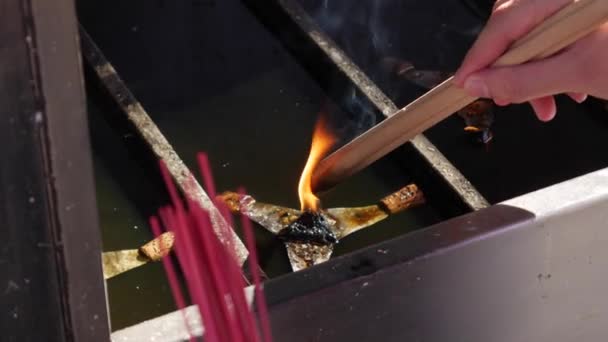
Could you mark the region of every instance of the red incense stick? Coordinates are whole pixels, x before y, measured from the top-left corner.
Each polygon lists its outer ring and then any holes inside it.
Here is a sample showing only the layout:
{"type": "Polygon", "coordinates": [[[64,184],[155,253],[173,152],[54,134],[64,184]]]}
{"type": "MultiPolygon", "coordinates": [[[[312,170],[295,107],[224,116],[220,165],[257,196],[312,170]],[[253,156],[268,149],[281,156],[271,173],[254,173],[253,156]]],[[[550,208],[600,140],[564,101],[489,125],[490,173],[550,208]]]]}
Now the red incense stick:
{"type": "MultiPolygon", "coordinates": [[[[161,172],[171,199],[172,205],[159,209],[160,223],[158,218],[152,216],[150,223],[155,235],[161,235],[160,221],[164,227],[175,232],[175,250],[178,262],[181,267],[192,302],[198,306],[205,329],[205,341],[270,342],[271,338],[267,307],[260,284],[261,277],[257,268],[257,255],[250,221],[244,217],[242,222],[250,255],[249,261],[255,285],[256,306],[259,315],[260,329],[257,328],[255,317],[246,299],[244,292],[245,283],[243,275],[232,248],[235,235],[231,229],[233,223],[227,207],[216,204],[225,219],[225,223],[214,226],[208,212],[193,200],[187,199],[185,207],[165,166],[161,163],[161,172]]],[[[163,262],[177,307],[181,310],[186,306],[174,265],[169,258],[164,258],[163,262]]],[[[204,154],[199,154],[198,159],[205,186],[211,198],[215,198],[215,189],[208,157],[204,154]]],[[[186,320],[186,327],[192,341],[192,329],[186,320]]]]}
{"type": "MultiPolygon", "coordinates": [[[[261,286],[261,276],[258,268],[258,260],[254,234],[251,222],[245,215],[241,215],[241,222],[246,244],[250,254],[249,259],[249,267],[252,273],[254,284],[256,304],[260,318],[260,322],[263,340],[265,342],[271,342],[272,339],[266,300],[261,286]]],[[[244,195],[246,191],[242,188],[238,190],[240,194],[244,195]]]]}

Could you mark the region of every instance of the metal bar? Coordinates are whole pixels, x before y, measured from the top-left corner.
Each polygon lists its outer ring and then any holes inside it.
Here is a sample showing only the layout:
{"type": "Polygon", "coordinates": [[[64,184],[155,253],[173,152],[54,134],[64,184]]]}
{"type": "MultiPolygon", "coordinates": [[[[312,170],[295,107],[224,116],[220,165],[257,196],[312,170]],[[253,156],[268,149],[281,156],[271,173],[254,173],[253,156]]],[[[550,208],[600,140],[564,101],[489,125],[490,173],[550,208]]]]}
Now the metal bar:
{"type": "MultiPolygon", "coordinates": [[[[173,178],[182,192],[201,205],[201,207],[208,211],[216,227],[227,224],[224,219],[211,200],[190,171],[139,102],[135,97],[103,54],[85,30],[80,26],[80,34],[83,54],[87,62],[92,68],[103,85],[128,118],[151,151],[156,155],[158,159],[164,162],[173,178]]],[[[233,239],[234,252],[239,264],[243,265],[249,253],[242,242],[231,228],[234,235],[233,239]]]]}
{"type": "MultiPolygon", "coordinates": [[[[295,0],[276,0],[282,9],[301,30],[323,52],[360,92],[364,94],[377,109],[386,117],[390,116],[399,109],[379,88],[320,28],[302,7],[295,0]]],[[[410,141],[416,153],[420,155],[423,160],[453,191],[469,210],[477,210],[489,206],[488,202],[462,174],[424,135],[422,133],[410,141]]]]}
{"type": "Polygon", "coordinates": [[[3,288],[0,294],[0,306],[4,309],[0,319],[2,339],[8,341],[107,341],[109,337],[109,324],[101,262],[101,239],[98,225],[82,75],[74,4],[72,0],[10,0],[0,2],[0,54],[2,61],[0,69],[0,146],[4,160],[0,165],[0,224],[4,236],[0,243],[0,282],[3,288]]]}

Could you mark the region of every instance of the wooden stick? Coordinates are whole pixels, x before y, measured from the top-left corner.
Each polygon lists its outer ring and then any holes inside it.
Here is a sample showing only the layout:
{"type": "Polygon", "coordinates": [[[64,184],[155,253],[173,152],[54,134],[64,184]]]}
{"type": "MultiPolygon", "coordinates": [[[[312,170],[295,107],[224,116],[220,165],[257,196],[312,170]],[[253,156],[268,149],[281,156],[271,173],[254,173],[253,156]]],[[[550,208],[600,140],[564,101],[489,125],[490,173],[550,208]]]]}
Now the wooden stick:
{"type": "MultiPolygon", "coordinates": [[[[315,191],[327,190],[345,178],[354,174],[430,127],[478,99],[466,94],[463,89],[454,86],[452,77],[413,102],[333,153],[322,161],[315,170],[313,181],[313,187],[315,191]]],[[[517,42],[499,59],[492,65],[497,66],[515,65],[552,55],[593,31],[608,19],[608,0],[580,0],[570,4],[552,16],[517,42]]]]}

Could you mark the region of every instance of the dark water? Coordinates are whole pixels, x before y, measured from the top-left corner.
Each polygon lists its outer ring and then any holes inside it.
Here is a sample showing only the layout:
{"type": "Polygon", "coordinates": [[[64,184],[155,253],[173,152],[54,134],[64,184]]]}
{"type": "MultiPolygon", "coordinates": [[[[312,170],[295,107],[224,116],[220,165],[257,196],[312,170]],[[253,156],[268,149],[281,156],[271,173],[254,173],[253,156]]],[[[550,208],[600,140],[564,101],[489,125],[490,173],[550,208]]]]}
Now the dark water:
{"type": "MultiPolygon", "coordinates": [[[[130,5],[122,4],[112,23],[99,21],[107,6],[90,3],[80,9],[83,23],[180,155],[192,169],[196,170],[195,153],[202,150],[209,154],[218,190],[233,190],[242,185],[260,201],[298,208],[297,182],[307,157],[313,126],[327,97],[317,84],[239,2],[222,2],[206,8],[224,16],[221,21],[208,13],[182,12],[188,20],[178,25],[189,25],[188,38],[171,36],[179,29],[164,22],[154,22],[154,16],[181,11],[174,4],[146,2],[147,14],[137,12],[137,1],[130,5]],[[226,18],[239,25],[228,24],[226,18]]],[[[102,118],[109,110],[98,92],[89,95],[99,211],[105,251],[135,248],[151,238],[146,218],[169,200],[158,182],[156,172],[126,148],[135,137],[118,132],[102,118]]],[[[151,264],[107,281],[113,330],[119,329],[173,310],[172,298],[160,264],[151,264]]],[[[412,181],[400,165],[389,156],[367,170],[343,183],[321,198],[325,207],[368,205],[412,181]]],[[[340,255],[442,220],[431,206],[425,206],[392,217],[368,229],[344,239],[337,247],[334,255],[340,255]]],[[[290,271],[285,251],[275,238],[260,228],[256,233],[262,267],[271,278],[290,271]]],[[[334,118],[357,119],[336,110],[331,113],[334,118]]]]}

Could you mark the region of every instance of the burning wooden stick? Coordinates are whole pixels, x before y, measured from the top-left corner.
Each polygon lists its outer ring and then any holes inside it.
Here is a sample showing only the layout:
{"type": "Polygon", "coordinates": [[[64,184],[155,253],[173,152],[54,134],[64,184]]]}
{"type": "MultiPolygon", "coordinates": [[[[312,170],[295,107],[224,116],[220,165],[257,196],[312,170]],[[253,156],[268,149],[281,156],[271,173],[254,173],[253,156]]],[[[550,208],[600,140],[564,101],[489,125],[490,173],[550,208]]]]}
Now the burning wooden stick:
{"type": "Polygon", "coordinates": [[[370,226],[392,215],[425,202],[423,194],[416,185],[410,184],[380,200],[377,204],[359,207],[320,209],[316,211],[294,209],[256,201],[253,197],[232,192],[224,192],[217,198],[225,203],[232,212],[238,212],[248,217],[279,237],[285,243],[292,268],[295,271],[321,263],[329,259],[333,250],[333,246],[341,239],[355,232],[370,226]]]}
{"type": "Polygon", "coordinates": [[[175,237],[173,232],[166,232],[137,249],[121,250],[117,251],[105,252],[102,255],[102,262],[104,277],[106,280],[113,277],[143,265],[152,262],[160,261],[163,257],[167,256],[172,249],[174,244],[175,237]]]}

